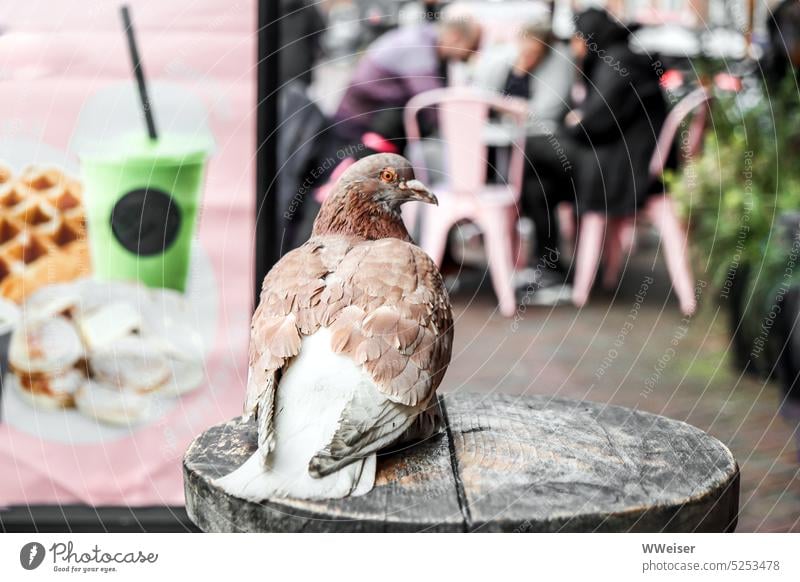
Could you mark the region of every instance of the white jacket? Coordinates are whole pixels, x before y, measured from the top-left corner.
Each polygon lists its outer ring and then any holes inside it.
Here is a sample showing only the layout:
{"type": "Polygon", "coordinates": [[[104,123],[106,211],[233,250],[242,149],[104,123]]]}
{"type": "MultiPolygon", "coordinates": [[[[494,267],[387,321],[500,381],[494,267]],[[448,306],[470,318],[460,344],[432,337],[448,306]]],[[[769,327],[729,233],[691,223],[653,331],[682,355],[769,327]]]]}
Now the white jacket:
{"type": "MultiPolygon", "coordinates": [[[[575,76],[575,68],[568,46],[559,42],[553,42],[545,58],[530,74],[530,93],[531,97],[529,101],[530,115],[528,126],[529,133],[536,134],[553,131],[562,120],[569,108],[569,95],[575,76]]],[[[504,90],[508,75],[517,59],[518,51],[516,44],[504,44],[482,50],[479,54],[471,76],[471,82],[474,86],[491,91],[500,92],[504,90]]]]}

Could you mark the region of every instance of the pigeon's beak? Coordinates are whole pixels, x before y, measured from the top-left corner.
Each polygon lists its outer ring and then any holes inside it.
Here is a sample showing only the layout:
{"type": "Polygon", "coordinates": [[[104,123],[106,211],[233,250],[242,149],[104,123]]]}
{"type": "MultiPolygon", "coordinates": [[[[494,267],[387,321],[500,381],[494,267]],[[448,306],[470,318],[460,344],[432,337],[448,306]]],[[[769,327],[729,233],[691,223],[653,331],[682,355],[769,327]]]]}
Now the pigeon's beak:
{"type": "Polygon", "coordinates": [[[438,201],[436,197],[421,181],[414,179],[410,180],[404,180],[400,182],[399,189],[402,194],[402,201],[418,201],[434,205],[438,205],[438,201]]]}

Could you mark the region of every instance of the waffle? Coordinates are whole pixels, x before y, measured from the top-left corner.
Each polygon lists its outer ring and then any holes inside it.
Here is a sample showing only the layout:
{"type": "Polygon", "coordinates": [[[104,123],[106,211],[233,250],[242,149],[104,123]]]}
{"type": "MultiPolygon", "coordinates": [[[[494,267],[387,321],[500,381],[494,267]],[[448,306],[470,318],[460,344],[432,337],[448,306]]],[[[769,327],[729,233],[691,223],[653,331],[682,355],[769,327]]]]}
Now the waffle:
{"type": "Polygon", "coordinates": [[[5,166],[0,165],[0,296],[19,303],[35,290],[45,285],[72,280],[90,273],[90,260],[86,232],[82,185],[79,181],[66,175],[57,168],[27,168],[17,177],[5,166]]]}
{"type": "MultiPolygon", "coordinates": [[[[14,329],[9,343],[8,360],[10,374],[5,378],[22,399],[37,407],[49,410],[75,409],[82,414],[111,425],[129,425],[147,421],[165,398],[178,397],[202,385],[206,373],[202,360],[184,354],[165,336],[153,320],[164,318],[163,301],[173,292],[149,289],[134,283],[99,282],[89,278],[42,288],[27,299],[22,308],[26,315],[23,323],[14,329]]],[[[188,333],[189,327],[178,333],[188,333]]]]}

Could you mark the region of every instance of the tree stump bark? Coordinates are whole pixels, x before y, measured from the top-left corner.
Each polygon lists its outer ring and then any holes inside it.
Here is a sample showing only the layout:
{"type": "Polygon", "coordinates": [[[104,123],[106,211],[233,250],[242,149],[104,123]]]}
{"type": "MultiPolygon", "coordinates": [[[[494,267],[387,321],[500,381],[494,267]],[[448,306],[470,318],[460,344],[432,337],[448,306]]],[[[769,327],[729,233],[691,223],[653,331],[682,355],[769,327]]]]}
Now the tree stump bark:
{"type": "Polygon", "coordinates": [[[486,531],[548,532],[569,531],[733,531],[738,515],[739,471],[731,452],[720,442],[692,426],[660,416],[610,405],[539,396],[448,394],[439,398],[446,426],[441,433],[427,441],[379,455],[375,489],[365,496],[325,501],[278,499],[254,503],[230,496],[213,485],[213,480],[234,470],[256,450],[256,424],[238,419],[215,426],[196,438],[185,454],[184,469],[187,514],[204,531],[235,532],[486,531]]]}

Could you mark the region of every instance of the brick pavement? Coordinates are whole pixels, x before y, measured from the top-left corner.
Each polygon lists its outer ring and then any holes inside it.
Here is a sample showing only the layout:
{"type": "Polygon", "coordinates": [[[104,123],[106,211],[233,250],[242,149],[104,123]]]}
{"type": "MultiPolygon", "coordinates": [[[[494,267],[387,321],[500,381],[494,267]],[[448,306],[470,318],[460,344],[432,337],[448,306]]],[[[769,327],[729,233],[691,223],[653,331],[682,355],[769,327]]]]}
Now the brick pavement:
{"type": "Polygon", "coordinates": [[[687,422],[701,428],[727,444],[740,464],[742,479],[739,531],[800,531],[800,477],[796,439],[800,405],[795,414],[778,414],[782,396],[779,385],[747,376],[741,377],[729,361],[725,313],[707,302],[692,321],[683,320],[668,292],[667,280],[659,263],[654,271],[646,254],[637,257],[616,293],[597,293],[587,307],[526,308],[511,320],[499,316],[489,285],[466,285],[453,295],[456,317],[456,335],[453,359],[442,390],[545,394],[586,399],[637,408],[687,422]]]}

